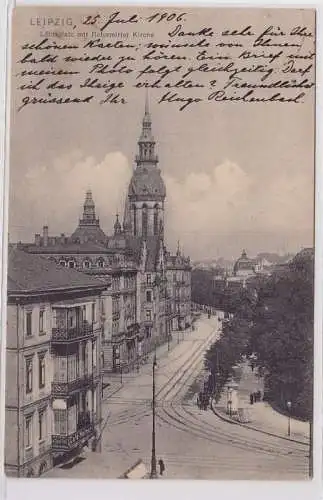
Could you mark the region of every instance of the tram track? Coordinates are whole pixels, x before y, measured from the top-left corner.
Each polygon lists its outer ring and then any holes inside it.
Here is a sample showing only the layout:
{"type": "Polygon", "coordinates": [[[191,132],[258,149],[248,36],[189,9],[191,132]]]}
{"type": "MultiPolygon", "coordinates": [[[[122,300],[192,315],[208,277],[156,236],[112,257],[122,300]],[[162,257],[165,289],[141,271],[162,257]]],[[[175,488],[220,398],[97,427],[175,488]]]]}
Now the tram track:
{"type": "MultiPolygon", "coordinates": [[[[170,385],[173,386],[178,384],[182,378],[190,368],[192,360],[199,359],[202,352],[204,352],[210,343],[215,340],[215,337],[218,332],[218,328],[213,328],[207,338],[204,340],[197,338],[192,340],[193,344],[176,358],[177,360],[184,356],[186,357],[189,353],[192,353],[171,376],[159,390],[156,394],[157,400],[162,398],[164,391],[168,389],[170,385]],[[196,344],[200,344],[198,348],[196,348],[196,344]]],[[[131,405],[137,405],[141,407],[136,410],[129,408],[120,413],[115,419],[111,418],[109,425],[111,426],[124,424],[128,422],[132,419],[142,418],[147,415],[147,410],[151,408],[151,399],[147,400],[148,399],[141,400],[135,399],[137,400],[131,400],[131,405]],[[148,407],[142,408],[142,404],[147,404],[148,407]]],[[[170,365],[175,361],[173,359],[158,366],[160,370],[170,365]]],[[[113,396],[107,400],[111,404],[116,404],[117,396],[113,396]]],[[[126,400],[120,398],[119,404],[126,404],[126,400]]]]}
{"type": "MultiPolygon", "coordinates": [[[[175,384],[163,387],[163,395],[168,404],[166,405],[157,406],[157,415],[160,420],[169,425],[177,429],[199,438],[219,444],[228,444],[244,450],[251,449],[255,452],[280,457],[292,457],[306,458],[307,445],[299,443],[300,445],[290,444],[278,436],[272,439],[272,444],[268,446],[266,440],[262,440],[254,437],[254,433],[250,429],[250,438],[242,438],[238,433],[233,430],[227,431],[223,429],[224,426],[220,424],[221,429],[202,420],[187,409],[189,405],[183,405],[183,398],[187,389],[188,382],[195,379],[200,371],[196,370],[201,360],[199,359],[200,349],[196,356],[190,360],[190,365],[175,384]]],[[[243,431],[248,434],[247,428],[243,431]]]]}

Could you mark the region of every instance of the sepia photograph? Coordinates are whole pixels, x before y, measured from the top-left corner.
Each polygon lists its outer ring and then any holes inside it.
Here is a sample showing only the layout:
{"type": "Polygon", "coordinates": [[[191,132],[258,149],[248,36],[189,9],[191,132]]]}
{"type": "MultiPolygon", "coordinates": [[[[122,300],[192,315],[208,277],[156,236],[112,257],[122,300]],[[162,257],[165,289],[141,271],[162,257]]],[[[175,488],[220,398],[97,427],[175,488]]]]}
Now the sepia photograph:
{"type": "Polygon", "coordinates": [[[313,478],[314,336],[314,264],[316,11],[297,8],[98,7],[16,6],[11,15],[9,181],[5,358],[5,416],[4,469],[7,477],[54,479],[146,479],[308,481],[313,478]]]}

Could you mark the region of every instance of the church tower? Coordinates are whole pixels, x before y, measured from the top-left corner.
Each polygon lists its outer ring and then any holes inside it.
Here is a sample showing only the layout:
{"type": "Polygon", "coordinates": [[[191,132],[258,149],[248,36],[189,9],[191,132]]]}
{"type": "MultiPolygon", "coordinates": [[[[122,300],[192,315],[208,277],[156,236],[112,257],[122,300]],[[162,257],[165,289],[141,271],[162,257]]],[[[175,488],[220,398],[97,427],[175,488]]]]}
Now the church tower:
{"type": "Polygon", "coordinates": [[[83,216],[81,220],[80,218],[80,225],[86,226],[89,225],[95,225],[99,226],[99,219],[96,218],[95,209],[95,205],[92,197],[92,193],[90,189],[86,193],[85,199],[83,207],[83,216]]]}
{"type": "Polygon", "coordinates": [[[96,217],[95,206],[93,199],[91,189],[86,192],[85,200],[83,206],[83,216],[79,220],[78,226],[71,236],[72,242],[77,243],[93,242],[105,244],[107,240],[105,233],[101,230],[99,218],[96,217]]]}
{"type": "Polygon", "coordinates": [[[124,222],[124,231],[134,237],[139,237],[146,239],[151,236],[156,236],[163,239],[164,229],[164,203],[166,195],[166,189],[158,165],[158,158],[155,152],[155,142],[152,132],[152,122],[149,110],[148,100],[146,96],[145,110],[142,122],[142,130],[138,142],[138,153],[135,158],[136,165],[129,186],[125,209],[124,222]]]}

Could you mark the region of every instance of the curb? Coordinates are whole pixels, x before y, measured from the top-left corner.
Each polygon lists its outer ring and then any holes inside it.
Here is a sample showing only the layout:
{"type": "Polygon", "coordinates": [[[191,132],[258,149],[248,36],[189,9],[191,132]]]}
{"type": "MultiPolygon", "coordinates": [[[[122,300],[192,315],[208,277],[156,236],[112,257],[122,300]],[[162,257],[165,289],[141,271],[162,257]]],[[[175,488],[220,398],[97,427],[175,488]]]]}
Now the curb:
{"type": "Polygon", "coordinates": [[[211,401],[211,408],[213,412],[217,417],[226,422],[234,425],[238,425],[245,428],[273,437],[279,438],[285,440],[289,442],[294,442],[305,446],[310,444],[309,442],[301,441],[291,438],[286,437],[281,435],[262,430],[244,423],[236,421],[227,417],[225,417],[219,412],[214,408],[213,401],[211,401]]]}

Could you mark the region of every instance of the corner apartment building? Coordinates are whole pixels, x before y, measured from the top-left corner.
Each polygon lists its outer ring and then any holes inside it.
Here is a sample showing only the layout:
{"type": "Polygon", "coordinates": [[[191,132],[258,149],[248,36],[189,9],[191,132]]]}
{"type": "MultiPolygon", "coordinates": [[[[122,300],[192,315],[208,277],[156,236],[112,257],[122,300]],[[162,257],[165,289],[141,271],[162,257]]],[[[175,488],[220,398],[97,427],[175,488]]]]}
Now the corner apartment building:
{"type": "Polygon", "coordinates": [[[58,462],[74,456],[86,445],[90,445],[98,434],[101,420],[101,368],[100,363],[102,320],[102,296],[107,286],[100,281],[71,269],[66,269],[45,258],[30,254],[10,246],[8,260],[7,321],[6,349],[5,470],[8,475],[18,477],[38,476],[58,462]]]}

